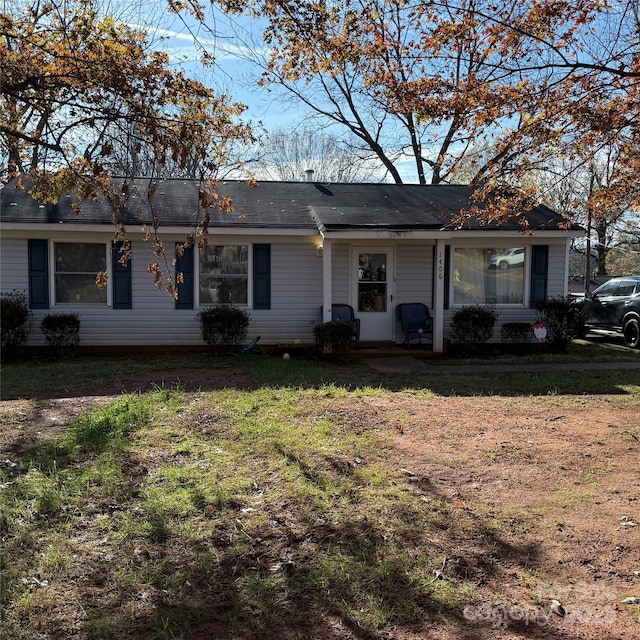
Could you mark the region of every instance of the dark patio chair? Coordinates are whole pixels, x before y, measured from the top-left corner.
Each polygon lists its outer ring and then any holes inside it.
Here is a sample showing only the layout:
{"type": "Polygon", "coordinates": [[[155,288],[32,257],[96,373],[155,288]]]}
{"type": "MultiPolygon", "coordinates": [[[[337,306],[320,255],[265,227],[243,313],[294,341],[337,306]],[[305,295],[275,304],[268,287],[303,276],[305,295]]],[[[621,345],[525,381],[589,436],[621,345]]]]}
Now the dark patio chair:
{"type": "Polygon", "coordinates": [[[332,304],[332,321],[350,321],[353,325],[353,338],[357,349],[360,337],[360,319],[355,317],[355,313],[353,307],[346,304],[332,304]]]}
{"type": "Polygon", "coordinates": [[[433,324],[428,307],[422,303],[402,303],[397,305],[396,309],[397,317],[401,321],[404,334],[404,344],[406,348],[410,348],[410,338],[413,333],[416,336],[421,347],[423,345],[422,338],[425,334],[431,335],[431,344],[433,339],[433,324]]]}

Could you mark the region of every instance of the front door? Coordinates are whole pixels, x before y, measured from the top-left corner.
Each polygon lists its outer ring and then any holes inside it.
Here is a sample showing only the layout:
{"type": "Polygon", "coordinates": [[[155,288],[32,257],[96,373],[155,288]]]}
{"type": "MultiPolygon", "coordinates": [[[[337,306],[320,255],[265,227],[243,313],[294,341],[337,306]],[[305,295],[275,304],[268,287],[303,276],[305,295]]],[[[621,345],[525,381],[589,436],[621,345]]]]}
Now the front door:
{"type": "Polygon", "coordinates": [[[361,320],[360,341],[388,341],[393,339],[394,328],[393,313],[393,265],[394,261],[393,248],[356,248],[354,252],[354,260],[353,271],[355,283],[352,289],[355,298],[352,302],[357,316],[361,320]]]}

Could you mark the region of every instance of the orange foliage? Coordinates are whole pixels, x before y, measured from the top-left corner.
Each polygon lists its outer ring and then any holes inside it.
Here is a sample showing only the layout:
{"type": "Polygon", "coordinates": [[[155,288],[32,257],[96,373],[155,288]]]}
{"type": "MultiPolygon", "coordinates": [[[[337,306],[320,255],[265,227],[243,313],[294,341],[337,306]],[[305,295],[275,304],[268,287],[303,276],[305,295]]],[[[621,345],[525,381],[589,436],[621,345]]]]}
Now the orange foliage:
{"type": "MultiPolygon", "coordinates": [[[[583,158],[596,157],[601,148],[614,144],[623,150],[627,167],[599,198],[613,202],[640,174],[638,131],[640,124],[640,27],[633,0],[437,0],[410,3],[405,0],[343,0],[338,3],[315,0],[217,0],[229,12],[245,11],[269,21],[263,38],[271,50],[265,81],[285,86],[314,109],[348,128],[378,156],[396,182],[403,181],[394,161],[402,153],[412,156],[420,183],[456,181],[460,168],[468,169],[467,153],[484,143],[492,153],[475,166],[480,201],[504,185],[520,186],[529,172],[545,165],[550,157],[579,154],[583,158]],[[393,123],[396,139],[384,138],[386,123],[393,123]]],[[[514,210],[501,195],[494,204],[495,220],[506,210],[514,210]]],[[[529,193],[516,204],[524,206],[531,198],[529,193]]]]}
{"type": "MultiPolygon", "coordinates": [[[[226,161],[228,141],[252,139],[250,128],[238,121],[244,107],[170,66],[167,53],[152,51],[146,32],[116,21],[102,12],[103,6],[96,0],[50,0],[29,5],[18,4],[15,13],[0,13],[0,57],[2,69],[0,88],[0,138],[7,163],[0,166],[0,183],[17,175],[29,177],[32,195],[41,202],[52,203],[70,194],[78,201],[106,196],[116,212],[130,197],[130,184],[112,181],[111,170],[115,153],[123,148],[120,131],[134,131],[138,150],[142,145],[153,151],[155,166],[160,168],[169,161],[181,169],[197,158],[199,176],[213,177],[218,167],[226,161]]],[[[160,220],[155,217],[151,237],[155,237],[154,252],[161,256],[160,220]]],[[[170,10],[178,12],[190,9],[189,2],[169,2],[170,10]]],[[[159,263],[155,262],[149,267],[158,285],[162,280],[159,263]]],[[[124,239],[124,229],[115,216],[116,240],[124,239]]],[[[149,186],[149,200],[153,199],[153,186],[149,186]]],[[[202,19],[205,14],[195,11],[196,18],[202,19]]]]}

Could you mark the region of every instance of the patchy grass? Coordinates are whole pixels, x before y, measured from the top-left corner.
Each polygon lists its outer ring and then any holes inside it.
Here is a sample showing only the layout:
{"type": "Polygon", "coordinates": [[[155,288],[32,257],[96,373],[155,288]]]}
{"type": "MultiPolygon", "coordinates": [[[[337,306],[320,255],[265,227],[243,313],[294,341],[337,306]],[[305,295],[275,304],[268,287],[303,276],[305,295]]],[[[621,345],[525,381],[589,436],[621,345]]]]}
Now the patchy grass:
{"type": "MultiPolygon", "coordinates": [[[[640,377],[631,371],[569,371],[560,373],[504,373],[468,375],[467,367],[486,364],[511,365],[595,362],[640,362],[640,352],[596,339],[592,340],[576,340],[569,345],[565,353],[545,353],[467,358],[430,357],[427,362],[434,367],[432,373],[393,374],[376,372],[363,361],[355,360],[341,366],[295,358],[284,362],[278,358],[246,357],[215,358],[207,353],[173,353],[161,356],[81,357],[71,360],[38,360],[3,363],[0,370],[2,378],[0,393],[2,400],[74,396],[96,392],[120,393],[131,389],[131,382],[145,377],[155,381],[157,386],[166,386],[165,373],[183,370],[188,371],[216,372],[232,386],[228,372],[238,369],[246,370],[258,384],[289,387],[294,386],[319,388],[329,383],[353,389],[374,388],[397,390],[407,388],[430,390],[437,395],[549,394],[615,392],[619,379],[636,385],[640,377]],[[438,366],[455,366],[455,371],[441,371],[438,366]]],[[[178,380],[177,386],[184,386],[184,381],[178,380]]]]}
{"type": "Polygon", "coordinates": [[[228,366],[221,360],[215,360],[205,353],[197,354],[182,354],[176,353],[169,356],[154,355],[130,356],[79,357],[68,360],[26,360],[2,364],[2,399],[35,398],[64,395],[75,395],[84,390],[109,387],[113,388],[115,392],[122,392],[127,379],[167,368],[201,368],[213,366],[220,367],[228,366]]]}
{"type": "Polygon", "coordinates": [[[163,390],[137,396],[127,395],[72,422],[63,437],[14,452],[2,465],[2,602],[5,628],[11,638],[68,637],[113,638],[191,637],[188,630],[202,624],[219,625],[239,637],[259,637],[263,628],[288,630],[307,627],[323,635],[326,614],[334,615],[370,632],[392,623],[411,625],[427,610],[444,613],[473,595],[472,583],[445,584],[434,578],[434,570],[442,561],[440,549],[429,542],[431,531],[458,526],[449,522],[444,501],[422,502],[382,463],[390,435],[381,429],[356,430],[334,424],[322,409],[348,392],[335,386],[311,391],[266,388],[251,392],[222,391],[189,395],[163,390]]]}
{"type": "Polygon", "coordinates": [[[395,391],[408,390],[422,394],[444,396],[476,396],[555,395],[562,396],[576,394],[626,394],[640,387],[640,369],[618,369],[591,371],[574,370],[570,371],[508,372],[491,371],[470,373],[466,371],[464,364],[458,364],[455,370],[440,370],[435,362],[432,369],[424,372],[400,373],[383,373],[375,371],[364,362],[357,362],[337,367],[302,361],[282,361],[266,359],[246,361],[245,368],[254,380],[262,384],[306,388],[319,388],[326,384],[335,384],[355,392],[359,390],[369,394],[376,390],[380,392],[387,390],[395,391]]]}

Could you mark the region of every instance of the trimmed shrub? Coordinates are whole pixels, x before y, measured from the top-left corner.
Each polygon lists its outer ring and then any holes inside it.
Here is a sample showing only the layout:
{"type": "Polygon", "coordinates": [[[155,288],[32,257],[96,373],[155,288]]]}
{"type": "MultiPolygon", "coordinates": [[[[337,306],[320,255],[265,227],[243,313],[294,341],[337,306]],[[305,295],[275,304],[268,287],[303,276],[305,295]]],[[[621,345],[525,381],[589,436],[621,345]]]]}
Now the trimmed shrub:
{"type": "Polygon", "coordinates": [[[495,310],[491,305],[469,305],[461,308],[454,313],[452,317],[452,331],[455,341],[465,345],[480,344],[485,342],[491,337],[497,317],[495,310]]]}
{"type": "Polygon", "coordinates": [[[350,321],[339,320],[314,325],[315,344],[317,352],[322,357],[336,361],[346,361],[349,355],[349,351],[353,336],[353,323],[350,321]]]}
{"type": "Polygon", "coordinates": [[[210,348],[222,353],[226,353],[243,344],[246,337],[250,319],[247,312],[231,305],[220,304],[200,312],[197,316],[200,322],[203,340],[208,344],[210,348]]]}
{"type": "Polygon", "coordinates": [[[584,325],[584,318],[582,305],[576,303],[569,297],[560,297],[539,301],[536,306],[540,320],[547,330],[547,344],[552,351],[565,351],[568,344],[576,337],[580,336],[584,325]]]}
{"type": "Polygon", "coordinates": [[[9,359],[13,358],[18,347],[26,342],[31,331],[32,325],[32,318],[26,295],[14,290],[13,292],[1,294],[0,301],[0,329],[1,339],[2,359],[9,359]]]}
{"type": "Polygon", "coordinates": [[[80,339],[79,335],[80,327],[80,319],[78,315],[74,313],[67,314],[52,314],[45,316],[41,322],[40,328],[45,337],[47,345],[52,348],[55,354],[62,358],[71,358],[75,355],[80,339]]]}
{"type": "Polygon", "coordinates": [[[501,339],[503,343],[510,344],[528,344],[531,340],[533,335],[532,326],[530,323],[520,322],[513,322],[509,323],[505,323],[501,329],[501,339]]]}

